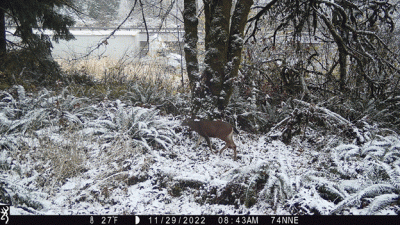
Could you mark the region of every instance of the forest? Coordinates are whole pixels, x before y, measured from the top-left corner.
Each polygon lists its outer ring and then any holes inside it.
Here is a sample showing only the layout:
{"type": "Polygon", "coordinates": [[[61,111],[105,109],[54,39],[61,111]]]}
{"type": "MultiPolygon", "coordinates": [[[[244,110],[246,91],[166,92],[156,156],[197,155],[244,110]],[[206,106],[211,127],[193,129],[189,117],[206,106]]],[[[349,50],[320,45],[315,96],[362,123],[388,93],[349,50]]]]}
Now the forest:
{"type": "MultiPolygon", "coordinates": [[[[400,28],[399,0],[100,0],[3,0],[0,7],[0,203],[10,205],[11,215],[145,215],[151,214],[216,215],[400,215],[400,28]],[[198,120],[222,120],[231,124],[238,132],[233,135],[237,151],[234,160],[232,148],[220,154],[210,150],[207,142],[194,132],[181,124],[187,118],[198,120]],[[100,39],[81,56],[61,59],[54,56],[53,48],[64,41],[74,43],[73,29],[96,29],[111,29],[109,36],[100,39]],[[138,53],[116,59],[92,53],[97,49],[106,48],[121,29],[139,29],[147,40],[140,42],[138,53]],[[185,32],[182,41],[178,33],[176,41],[160,41],[155,54],[149,52],[155,44],[149,30],[185,32]]],[[[213,149],[219,150],[226,144],[218,138],[211,138],[213,149]]]]}

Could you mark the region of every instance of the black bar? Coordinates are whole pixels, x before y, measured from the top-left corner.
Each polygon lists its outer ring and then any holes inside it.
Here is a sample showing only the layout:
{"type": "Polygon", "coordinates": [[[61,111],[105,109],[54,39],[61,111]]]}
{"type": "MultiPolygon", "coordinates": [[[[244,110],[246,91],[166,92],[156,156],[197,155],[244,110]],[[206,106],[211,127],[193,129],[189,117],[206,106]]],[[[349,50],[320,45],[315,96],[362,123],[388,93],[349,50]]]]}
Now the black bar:
{"type": "Polygon", "coordinates": [[[67,225],[72,224],[80,225],[81,224],[93,225],[104,224],[108,225],[129,224],[135,224],[135,216],[106,215],[102,216],[96,215],[76,215],[68,216],[62,215],[56,216],[50,215],[52,216],[42,216],[24,215],[18,216],[10,215],[9,222],[10,225],[14,224],[17,225],[47,225],[58,224],[62,225],[67,224],[67,225]]]}
{"type": "MultiPolygon", "coordinates": [[[[43,216],[23,215],[19,216],[9,215],[9,224],[24,224],[28,225],[59,224],[72,224],[77,225],[81,224],[94,225],[100,224],[113,225],[128,224],[132,225],[136,224],[143,225],[162,225],[185,224],[190,225],[195,224],[204,225],[227,225],[260,224],[269,224],[284,225],[288,224],[313,225],[326,225],[369,224],[373,225],[394,224],[400,224],[400,216],[308,216],[274,215],[270,216],[260,215],[240,215],[236,216],[228,215],[226,216],[222,215],[218,216],[196,215],[138,215],[134,216],[106,215],[102,216],[96,215],[79,215],[67,216],[63,215],[57,216],[43,216]]],[[[4,224],[4,221],[0,221],[0,224],[4,224]]]]}

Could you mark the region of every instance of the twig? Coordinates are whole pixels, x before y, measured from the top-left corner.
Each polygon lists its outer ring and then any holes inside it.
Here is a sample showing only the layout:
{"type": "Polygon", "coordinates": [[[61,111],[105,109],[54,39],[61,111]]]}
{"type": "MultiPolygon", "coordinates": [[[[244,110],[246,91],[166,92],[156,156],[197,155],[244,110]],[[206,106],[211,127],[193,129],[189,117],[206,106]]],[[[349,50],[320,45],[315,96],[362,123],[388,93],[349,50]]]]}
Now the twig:
{"type": "Polygon", "coordinates": [[[358,129],[353,123],[348,120],[344,118],[338,114],[327,109],[323,107],[320,107],[312,105],[309,103],[296,99],[294,99],[293,102],[311,108],[313,108],[321,112],[322,112],[337,122],[346,126],[352,130],[355,134],[357,138],[360,143],[364,143],[365,141],[364,137],[361,134],[358,129]]]}
{"type": "MultiPolygon", "coordinates": [[[[71,59],[74,60],[78,60],[87,57],[91,54],[96,50],[100,48],[103,44],[108,44],[107,40],[111,38],[115,33],[115,32],[119,30],[124,23],[126,22],[133,12],[137,3],[138,0],[135,0],[135,2],[132,8],[124,20],[119,24],[117,28],[116,28],[111,32],[109,36],[108,36],[103,40],[100,41],[95,48],[91,49],[88,53],[83,56],[77,58],[71,59]]],[[[147,27],[146,25],[146,29],[147,31],[147,27]]],[[[141,4],[141,1],[140,2],[141,4]]],[[[142,10],[143,12],[143,9],[142,10]]]]}
{"type": "MultiPolygon", "coordinates": [[[[146,20],[144,12],[144,9],[143,4],[141,0],[139,0],[139,4],[140,2],[142,16],[145,27],[146,32],[147,44],[148,45],[147,52],[149,52],[150,48],[149,33],[146,20]]],[[[137,0],[135,1],[135,5],[136,3],[137,0]]]]}

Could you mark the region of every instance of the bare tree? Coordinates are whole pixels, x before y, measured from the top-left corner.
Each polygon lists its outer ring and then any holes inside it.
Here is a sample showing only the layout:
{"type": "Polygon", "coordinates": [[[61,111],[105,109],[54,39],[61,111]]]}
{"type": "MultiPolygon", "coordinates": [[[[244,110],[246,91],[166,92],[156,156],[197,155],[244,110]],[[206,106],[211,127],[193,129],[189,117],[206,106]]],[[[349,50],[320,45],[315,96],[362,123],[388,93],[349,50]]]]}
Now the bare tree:
{"type": "Polygon", "coordinates": [[[333,43],[336,45],[337,56],[337,62],[332,62],[332,68],[327,70],[329,75],[335,66],[339,65],[339,71],[338,86],[340,91],[344,92],[351,88],[349,80],[349,67],[355,68],[356,72],[356,79],[352,83],[356,83],[361,80],[366,82],[369,91],[369,95],[374,96],[382,90],[382,81],[389,79],[394,70],[398,74],[398,57],[388,48],[387,44],[383,41],[382,37],[393,31],[395,23],[392,18],[396,5],[395,1],[385,0],[380,1],[360,0],[355,1],[339,0],[330,1],[324,0],[289,0],[279,1],[273,0],[258,7],[258,11],[249,21],[251,24],[248,31],[249,39],[256,40],[260,22],[265,19],[274,20],[278,22],[274,30],[274,40],[280,31],[287,29],[293,30],[293,40],[300,40],[305,33],[310,36],[316,35],[319,32],[320,42],[333,43]]]}

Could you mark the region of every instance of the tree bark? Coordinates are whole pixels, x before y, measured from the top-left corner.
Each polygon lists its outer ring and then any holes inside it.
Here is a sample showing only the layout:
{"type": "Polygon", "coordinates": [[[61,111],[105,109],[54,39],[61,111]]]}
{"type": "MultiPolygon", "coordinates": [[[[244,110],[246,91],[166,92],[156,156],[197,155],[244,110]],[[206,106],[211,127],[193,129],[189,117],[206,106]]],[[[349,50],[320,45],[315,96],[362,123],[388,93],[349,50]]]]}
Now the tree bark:
{"type": "Polygon", "coordinates": [[[205,48],[206,52],[204,62],[205,68],[202,74],[205,86],[205,98],[206,104],[202,104],[210,117],[222,117],[226,108],[228,105],[233,92],[233,82],[235,77],[237,77],[240,63],[243,46],[243,34],[250,8],[253,3],[253,0],[238,0],[232,11],[233,4],[233,0],[221,0],[217,1],[209,0],[203,0],[205,16],[205,48]]]}
{"type": "Polygon", "coordinates": [[[197,55],[198,53],[197,49],[198,35],[198,19],[196,13],[197,13],[196,0],[184,0],[184,11],[183,15],[184,20],[185,40],[185,45],[184,47],[187,72],[189,78],[189,82],[190,88],[192,95],[192,102],[193,106],[192,113],[196,113],[201,106],[201,99],[202,95],[201,86],[201,77],[199,73],[199,68],[197,55]]]}
{"type": "Polygon", "coordinates": [[[6,38],[5,21],[5,13],[4,11],[5,7],[5,3],[2,1],[1,0],[0,7],[0,57],[1,57],[6,54],[6,38]]]}
{"type": "Polygon", "coordinates": [[[231,26],[229,39],[227,60],[228,64],[227,64],[223,86],[223,90],[226,94],[224,97],[222,104],[223,108],[224,108],[228,105],[234,89],[234,79],[237,77],[241,60],[244,41],[244,29],[246,25],[248,16],[253,2],[252,0],[238,0],[234,11],[232,17],[231,22],[231,26]]]}
{"type": "Polygon", "coordinates": [[[340,89],[341,91],[345,91],[346,82],[347,72],[347,55],[345,50],[343,50],[343,48],[339,46],[338,48],[339,56],[340,74],[340,78],[339,83],[340,89]]]}
{"type": "Polygon", "coordinates": [[[240,63],[243,46],[243,35],[251,5],[253,4],[253,0],[237,0],[233,9],[233,0],[203,0],[205,19],[205,48],[204,71],[199,72],[199,65],[197,57],[197,46],[198,36],[197,29],[198,21],[196,15],[196,0],[184,0],[184,7],[185,45],[185,53],[186,65],[191,88],[193,106],[192,110],[192,114],[197,114],[200,109],[206,113],[209,119],[222,117],[227,106],[232,96],[234,84],[234,78],[237,77],[240,63]]]}
{"type": "Polygon", "coordinates": [[[209,0],[203,0],[204,4],[205,20],[205,47],[206,53],[204,61],[205,65],[205,69],[203,73],[205,84],[207,88],[206,92],[208,103],[207,105],[218,107],[219,112],[216,112],[213,108],[207,110],[220,115],[224,108],[224,100],[226,93],[223,92],[223,84],[225,81],[225,75],[227,63],[227,56],[229,44],[230,30],[230,14],[232,7],[232,0],[221,0],[217,1],[209,0]]]}

